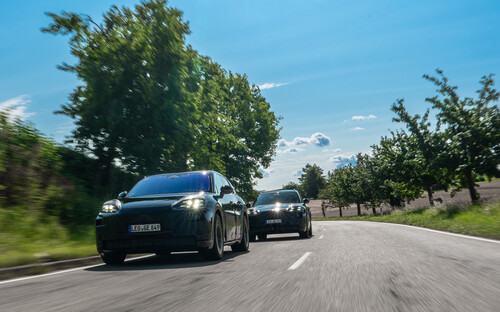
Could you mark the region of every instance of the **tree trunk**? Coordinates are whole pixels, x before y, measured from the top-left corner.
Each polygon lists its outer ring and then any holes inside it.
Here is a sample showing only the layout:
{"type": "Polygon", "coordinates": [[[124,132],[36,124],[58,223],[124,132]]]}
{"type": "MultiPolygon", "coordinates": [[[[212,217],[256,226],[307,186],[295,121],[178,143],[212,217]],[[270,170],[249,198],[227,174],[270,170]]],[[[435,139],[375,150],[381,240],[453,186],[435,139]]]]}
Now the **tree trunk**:
{"type": "Polygon", "coordinates": [[[339,207],[339,216],[342,217],[342,207],[339,207]]]}
{"type": "Polygon", "coordinates": [[[477,203],[479,199],[479,197],[475,189],[474,183],[472,175],[472,171],[471,169],[467,169],[465,173],[469,190],[472,203],[477,203]]]}
{"type": "Polygon", "coordinates": [[[359,202],[355,203],[357,204],[357,215],[360,216],[361,214],[361,207],[359,202]]]}
{"type": "Polygon", "coordinates": [[[376,212],[376,208],[374,207],[372,207],[372,211],[373,215],[374,215],[378,214],[376,212]]]}
{"type": "Polygon", "coordinates": [[[434,206],[433,192],[432,187],[433,186],[427,186],[427,190],[429,202],[430,206],[434,206]]]}

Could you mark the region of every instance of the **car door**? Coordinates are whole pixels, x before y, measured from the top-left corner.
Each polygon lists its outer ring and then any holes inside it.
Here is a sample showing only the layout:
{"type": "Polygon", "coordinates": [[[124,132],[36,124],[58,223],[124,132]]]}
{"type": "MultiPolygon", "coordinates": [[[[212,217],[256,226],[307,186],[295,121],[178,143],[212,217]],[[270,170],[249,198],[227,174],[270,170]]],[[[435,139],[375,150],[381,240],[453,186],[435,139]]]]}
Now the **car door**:
{"type": "MultiPolygon", "coordinates": [[[[226,236],[226,241],[231,241],[236,239],[235,234],[235,229],[236,221],[235,223],[234,201],[235,201],[234,194],[227,194],[220,198],[219,200],[222,206],[224,213],[225,224],[226,236]]],[[[224,177],[219,174],[216,174],[216,182],[219,186],[219,191],[222,186],[226,185],[230,185],[224,177]]]]}
{"type": "MultiPolygon", "coordinates": [[[[242,199],[234,192],[231,196],[230,203],[232,206],[233,213],[234,217],[233,238],[235,239],[239,239],[242,231],[241,226],[242,228],[242,220],[243,216],[242,215],[244,207],[244,203],[242,199]]],[[[225,184],[225,185],[229,185],[232,187],[231,183],[224,177],[222,177],[225,184]]]]}

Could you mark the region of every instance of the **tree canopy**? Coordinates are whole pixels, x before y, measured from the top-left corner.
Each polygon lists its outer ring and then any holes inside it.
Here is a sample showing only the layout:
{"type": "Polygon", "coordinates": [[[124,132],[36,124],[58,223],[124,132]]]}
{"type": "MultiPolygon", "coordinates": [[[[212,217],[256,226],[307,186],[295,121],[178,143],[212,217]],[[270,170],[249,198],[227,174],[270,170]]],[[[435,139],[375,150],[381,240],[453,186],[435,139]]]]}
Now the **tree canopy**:
{"type": "Polygon", "coordinates": [[[110,178],[110,171],[113,164],[117,164],[129,172],[143,176],[161,172],[179,171],[199,169],[212,169],[225,173],[242,193],[251,194],[254,178],[260,178],[259,167],[267,168],[272,160],[279,135],[279,118],[270,110],[270,106],[257,87],[250,84],[246,75],[237,74],[227,71],[207,57],[201,56],[186,42],[186,37],[190,32],[187,22],[183,21],[182,12],[167,6],[167,0],[143,1],[133,9],[113,7],[103,15],[103,23],[98,23],[87,15],[64,12],[60,15],[48,13],[54,22],[41,31],[55,34],[70,35],[71,53],[78,59],[75,65],[62,64],[59,69],[76,74],[82,82],[69,97],[69,102],[58,112],[74,119],[76,124],[72,137],[77,146],[97,157],[103,171],[104,185],[110,178]]]}

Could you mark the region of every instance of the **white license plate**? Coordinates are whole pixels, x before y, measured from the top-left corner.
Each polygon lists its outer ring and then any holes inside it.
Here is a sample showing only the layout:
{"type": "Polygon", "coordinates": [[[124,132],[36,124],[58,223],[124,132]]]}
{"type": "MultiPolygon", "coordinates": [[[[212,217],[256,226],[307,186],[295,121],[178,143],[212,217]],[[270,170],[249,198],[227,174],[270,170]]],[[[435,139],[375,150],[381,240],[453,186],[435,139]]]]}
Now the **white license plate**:
{"type": "Polygon", "coordinates": [[[128,232],[154,232],[162,230],[160,224],[139,224],[137,225],[129,225],[128,230],[128,232]]]}
{"type": "Polygon", "coordinates": [[[268,219],[270,220],[266,220],[265,223],[266,224],[280,224],[282,223],[282,219],[268,219]]]}

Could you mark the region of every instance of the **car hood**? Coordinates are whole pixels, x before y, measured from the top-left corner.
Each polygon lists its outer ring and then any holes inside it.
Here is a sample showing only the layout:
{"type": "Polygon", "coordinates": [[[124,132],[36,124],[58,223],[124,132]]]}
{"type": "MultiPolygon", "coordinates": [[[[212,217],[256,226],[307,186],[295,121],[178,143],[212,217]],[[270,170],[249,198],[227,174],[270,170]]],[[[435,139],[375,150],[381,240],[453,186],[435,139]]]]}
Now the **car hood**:
{"type": "Polygon", "coordinates": [[[176,202],[187,196],[194,196],[198,195],[201,196],[205,196],[208,194],[188,193],[177,193],[173,194],[149,195],[145,196],[129,197],[124,198],[120,201],[121,207],[120,211],[123,212],[141,210],[147,210],[151,212],[158,210],[162,210],[166,208],[169,208],[176,202]]]}
{"type": "Polygon", "coordinates": [[[283,204],[275,205],[277,204],[261,205],[256,205],[254,208],[258,209],[260,211],[268,211],[278,208],[281,210],[285,210],[291,207],[297,207],[295,206],[302,207],[304,206],[300,203],[295,203],[289,204],[291,203],[285,203],[287,204],[283,204]]]}

